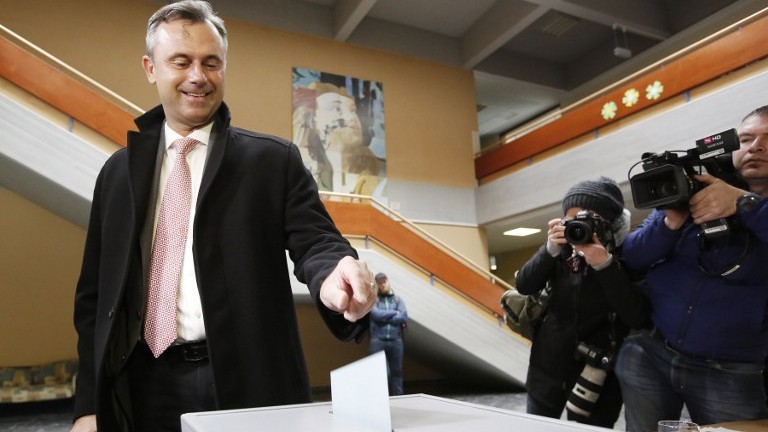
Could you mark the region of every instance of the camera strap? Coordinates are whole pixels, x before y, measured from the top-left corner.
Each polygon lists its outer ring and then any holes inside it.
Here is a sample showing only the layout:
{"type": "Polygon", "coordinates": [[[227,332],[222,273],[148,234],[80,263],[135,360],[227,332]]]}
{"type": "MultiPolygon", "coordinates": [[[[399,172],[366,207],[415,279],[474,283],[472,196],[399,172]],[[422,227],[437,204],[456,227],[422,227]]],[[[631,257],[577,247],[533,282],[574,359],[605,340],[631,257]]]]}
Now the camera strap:
{"type": "Polygon", "coordinates": [[[746,244],[739,258],[734,262],[716,271],[708,270],[704,265],[702,261],[702,252],[705,252],[710,249],[712,241],[708,239],[703,231],[698,234],[699,246],[700,253],[698,259],[698,265],[703,272],[709,276],[718,276],[725,277],[735,272],[740,268],[751,253],[754,241],[753,235],[749,230],[745,230],[747,234],[746,244]]]}

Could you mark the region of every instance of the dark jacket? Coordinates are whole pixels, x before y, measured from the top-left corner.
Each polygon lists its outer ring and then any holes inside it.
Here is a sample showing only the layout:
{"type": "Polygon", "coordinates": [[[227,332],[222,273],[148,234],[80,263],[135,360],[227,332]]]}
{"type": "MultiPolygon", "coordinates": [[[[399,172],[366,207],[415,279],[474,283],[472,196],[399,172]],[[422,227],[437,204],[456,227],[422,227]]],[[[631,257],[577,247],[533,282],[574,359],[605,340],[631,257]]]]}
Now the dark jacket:
{"type": "Polygon", "coordinates": [[[402,336],[403,326],[407,321],[408,316],[405,302],[398,296],[392,292],[388,295],[383,295],[379,294],[370,314],[370,339],[391,340],[400,339],[402,336]]]}
{"type": "MultiPolygon", "coordinates": [[[[306,283],[323,319],[337,337],[345,340],[358,337],[367,328],[367,318],[352,324],[325,308],[318,299],[321,283],[343,256],[356,256],[356,252],[336,229],[317,194],[316,185],[302,163],[296,146],[285,140],[230,127],[228,109],[223,103],[216,116],[196,208],[193,252],[219,409],[225,409],[308,402],[311,394],[298,331],[285,254],[288,249],[298,279],[306,283]]],[[[100,431],[124,430],[130,405],[123,366],[140,337],[149,249],[145,226],[157,189],[156,168],[164,115],[161,105],[135,120],[141,132],[129,132],[127,148],[117,151],[105,164],[96,181],[82,269],[76,292],[74,320],[79,337],[78,348],[80,363],[74,416],[97,413],[100,431]]]]}
{"type": "MultiPolygon", "coordinates": [[[[531,397],[555,410],[562,410],[577,378],[584,368],[585,360],[576,356],[577,344],[583,342],[594,348],[615,353],[629,328],[643,326],[648,320],[647,299],[633,284],[621,260],[619,251],[614,251],[614,260],[607,268],[597,271],[589,267],[585,275],[569,273],[566,269],[566,259],[571,255],[571,247],[566,245],[560,255],[552,258],[544,244],[519,271],[516,280],[516,287],[522,294],[530,294],[542,290],[549,280],[552,288],[551,298],[546,316],[538,328],[534,330],[526,387],[531,397]]],[[[618,415],[621,405],[621,396],[615,376],[610,372],[598,406],[606,406],[607,413],[593,414],[594,425],[605,419],[612,425],[618,415]]]]}
{"type": "Polygon", "coordinates": [[[764,198],[749,214],[737,215],[731,219],[732,234],[721,240],[714,240],[708,245],[700,238],[701,227],[688,220],[680,230],[670,230],[663,222],[665,216],[663,211],[654,211],[637,230],[630,234],[625,242],[627,264],[634,268],[648,271],[648,287],[652,308],[652,321],[664,337],[679,350],[689,355],[714,359],[763,364],[768,353],[768,199],[764,198]],[[722,277],[731,267],[736,269],[722,277]]]}

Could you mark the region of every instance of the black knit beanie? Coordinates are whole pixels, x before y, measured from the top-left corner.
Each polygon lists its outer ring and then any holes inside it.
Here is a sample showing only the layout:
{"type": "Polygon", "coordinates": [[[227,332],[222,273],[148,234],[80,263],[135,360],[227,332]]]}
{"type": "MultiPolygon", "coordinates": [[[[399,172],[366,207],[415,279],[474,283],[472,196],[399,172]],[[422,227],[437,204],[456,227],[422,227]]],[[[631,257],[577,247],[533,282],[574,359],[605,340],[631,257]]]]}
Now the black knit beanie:
{"type": "Polygon", "coordinates": [[[597,213],[605,219],[612,222],[616,220],[622,213],[624,206],[624,201],[622,193],[618,185],[614,180],[605,177],[601,177],[597,180],[589,180],[578,183],[569,189],[562,202],[563,213],[573,207],[579,207],[591,210],[597,213]]]}

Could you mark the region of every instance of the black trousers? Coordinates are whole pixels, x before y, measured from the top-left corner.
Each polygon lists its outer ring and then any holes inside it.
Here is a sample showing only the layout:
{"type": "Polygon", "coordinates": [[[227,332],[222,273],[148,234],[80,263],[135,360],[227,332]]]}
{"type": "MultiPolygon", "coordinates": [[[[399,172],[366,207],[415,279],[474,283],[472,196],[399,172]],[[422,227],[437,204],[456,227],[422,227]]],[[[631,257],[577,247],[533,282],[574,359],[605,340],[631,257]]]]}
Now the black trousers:
{"type": "Polygon", "coordinates": [[[146,344],[139,343],[131,357],[128,368],[133,416],[133,430],[137,432],[181,432],[180,417],[183,413],[216,410],[213,375],[204,343],[172,346],[156,360],[146,344]]]}

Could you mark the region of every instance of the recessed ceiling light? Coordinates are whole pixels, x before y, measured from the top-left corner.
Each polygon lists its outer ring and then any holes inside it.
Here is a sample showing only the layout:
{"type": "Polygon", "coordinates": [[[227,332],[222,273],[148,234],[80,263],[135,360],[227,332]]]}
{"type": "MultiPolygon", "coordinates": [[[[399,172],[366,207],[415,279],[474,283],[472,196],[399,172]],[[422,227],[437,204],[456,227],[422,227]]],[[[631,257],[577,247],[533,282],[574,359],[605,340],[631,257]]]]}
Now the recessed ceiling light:
{"type": "Polygon", "coordinates": [[[522,237],[527,236],[541,232],[541,229],[529,228],[525,228],[521,227],[506,231],[502,234],[509,236],[513,236],[522,237]]]}

